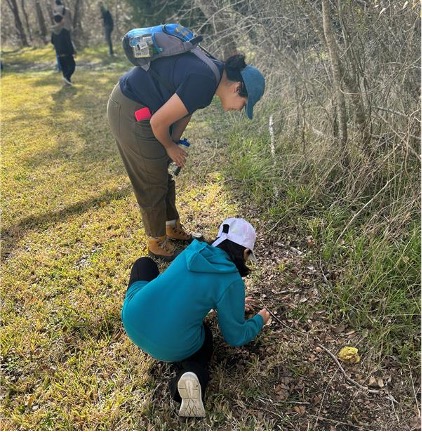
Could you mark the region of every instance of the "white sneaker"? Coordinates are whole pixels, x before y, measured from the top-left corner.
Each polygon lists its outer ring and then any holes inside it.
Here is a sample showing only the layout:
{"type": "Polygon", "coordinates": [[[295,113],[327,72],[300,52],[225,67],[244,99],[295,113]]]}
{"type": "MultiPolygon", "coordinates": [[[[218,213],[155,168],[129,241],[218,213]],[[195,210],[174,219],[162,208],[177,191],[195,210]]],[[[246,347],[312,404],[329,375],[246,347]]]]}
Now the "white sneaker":
{"type": "Polygon", "coordinates": [[[64,82],[68,85],[73,86],[72,82],[67,79],[64,77],[62,78],[64,82]]]}
{"type": "Polygon", "coordinates": [[[180,395],[182,399],[181,406],[179,412],[179,416],[184,417],[205,417],[205,411],[204,406],[202,400],[202,395],[201,386],[199,382],[198,378],[195,373],[191,372],[185,372],[181,377],[178,382],[178,390],[180,395]]]}

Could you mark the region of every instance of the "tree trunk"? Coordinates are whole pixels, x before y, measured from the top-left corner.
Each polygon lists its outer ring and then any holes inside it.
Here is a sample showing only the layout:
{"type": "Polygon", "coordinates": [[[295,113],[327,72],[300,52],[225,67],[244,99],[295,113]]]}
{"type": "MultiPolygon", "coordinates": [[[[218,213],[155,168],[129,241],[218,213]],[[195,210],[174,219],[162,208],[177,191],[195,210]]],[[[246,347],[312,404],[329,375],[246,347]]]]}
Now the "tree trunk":
{"type": "Polygon", "coordinates": [[[359,142],[363,142],[363,147],[366,151],[369,145],[371,137],[371,120],[369,112],[365,109],[364,100],[364,89],[361,89],[360,80],[364,80],[364,75],[362,67],[361,57],[350,41],[351,37],[343,18],[343,8],[341,0],[337,0],[337,6],[340,26],[342,31],[345,47],[342,56],[349,60],[348,63],[349,68],[347,69],[343,66],[342,75],[344,83],[351,98],[355,112],[355,118],[359,135],[359,142]]]}
{"type": "Polygon", "coordinates": [[[76,0],[75,5],[73,16],[73,40],[77,49],[79,49],[82,47],[83,33],[82,23],[81,22],[82,18],[82,14],[83,0],[76,0]]]}
{"type": "Polygon", "coordinates": [[[26,27],[26,29],[28,33],[29,40],[32,42],[32,35],[31,28],[29,24],[29,21],[27,13],[25,7],[25,0],[21,0],[21,4],[22,12],[23,13],[26,27]]]}
{"type": "Polygon", "coordinates": [[[37,14],[37,18],[40,34],[41,37],[44,43],[48,43],[48,34],[46,25],[40,2],[37,0],[35,3],[36,12],[37,14]]]}
{"type": "Polygon", "coordinates": [[[205,16],[209,22],[214,27],[215,33],[219,39],[221,46],[221,50],[223,54],[223,58],[226,59],[237,52],[237,45],[231,33],[227,34],[231,23],[230,15],[227,11],[227,9],[221,8],[219,10],[219,6],[215,0],[195,0],[194,2],[195,6],[199,8],[205,16]]]}
{"type": "Polygon", "coordinates": [[[50,2],[47,2],[46,5],[47,12],[49,19],[50,22],[53,23],[54,23],[53,18],[53,11],[52,6],[50,2]]]}
{"type": "Polygon", "coordinates": [[[336,97],[338,129],[338,137],[340,145],[345,148],[347,141],[347,122],[346,105],[344,91],[342,87],[342,81],[341,66],[339,57],[333,32],[330,21],[328,0],[322,0],[323,29],[326,43],[329,53],[332,71],[333,85],[336,97]]]}
{"type": "Polygon", "coordinates": [[[24,47],[28,47],[30,46],[27,40],[25,32],[19,14],[19,12],[16,0],[7,0],[7,4],[8,4],[13,14],[15,23],[15,26],[22,45],[24,47]]]}

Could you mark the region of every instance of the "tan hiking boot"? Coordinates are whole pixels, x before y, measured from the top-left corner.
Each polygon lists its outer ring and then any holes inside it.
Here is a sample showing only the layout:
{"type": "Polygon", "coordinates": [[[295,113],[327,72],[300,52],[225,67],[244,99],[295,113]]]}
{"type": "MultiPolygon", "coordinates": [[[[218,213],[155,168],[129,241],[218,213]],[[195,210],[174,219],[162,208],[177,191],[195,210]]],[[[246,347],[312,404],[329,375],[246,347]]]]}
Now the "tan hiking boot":
{"type": "Polygon", "coordinates": [[[166,225],[166,231],[167,237],[173,240],[179,240],[188,241],[192,240],[192,235],[186,232],[180,222],[180,220],[176,220],[174,224],[170,225],[166,225]]]}
{"type": "Polygon", "coordinates": [[[158,237],[148,237],[148,247],[149,255],[155,258],[159,258],[163,260],[168,262],[173,260],[176,256],[175,247],[165,234],[164,236],[158,237]]]}

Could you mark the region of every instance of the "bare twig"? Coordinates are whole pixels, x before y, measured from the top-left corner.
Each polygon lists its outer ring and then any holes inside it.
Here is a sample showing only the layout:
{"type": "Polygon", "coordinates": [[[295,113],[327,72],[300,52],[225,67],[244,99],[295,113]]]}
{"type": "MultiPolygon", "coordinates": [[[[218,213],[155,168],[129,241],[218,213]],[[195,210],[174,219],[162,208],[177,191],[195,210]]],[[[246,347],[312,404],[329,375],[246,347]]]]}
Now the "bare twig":
{"type": "Polygon", "coordinates": [[[371,389],[365,386],[364,386],[357,382],[352,379],[348,376],[338,360],[327,348],[320,344],[318,344],[318,346],[328,353],[335,362],[339,368],[346,380],[352,384],[356,385],[358,387],[363,390],[370,392],[370,393],[379,394],[380,392],[379,390],[371,389]]]}
{"type": "Polygon", "coordinates": [[[392,409],[396,417],[398,424],[400,424],[400,419],[396,411],[395,407],[395,403],[399,403],[397,401],[392,395],[389,394],[385,397],[391,402],[392,408],[392,409]]]}
{"type": "MultiPolygon", "coordinates": [[[[269,126],[270,142],[270,146],[271,154],[273,161],[273,166],[274,170],[277,166],[277,163],[275,151],[275,142],[274,125],[274,121],[273,114],[271,114],[269,118],[269,126]]],[[[277,186],[274,183],[274,197],[277,199],[279,195],[277,186]]]]}
{"type": "Polygon", "coordinates": [[[261,407],[258,409],[266,412],[270,414],[272,414],[278,417],[283,420],[284,420],[284,417],[278,413],[267,409],[262,407],[261,407]]]}
{"type": "Polygon", "coordinates": [[[310,402],[302,401],[283,401],[284,404],[302,405],[303,405],[307,406],[312,404],[310,402]]]}
{"type": "Polygon", "coordinates": [[[307,335],[307,333],[303,331],[294,329],[286,324],[281,320],[264,304],[258,306],[261,308],[265,308],[275,320],[283,326],[294,332],[295,332],[299,333],[303,335],[307,335]]]}
{"type": "Polygon", "coordinates": [[[408,118],[411,116],[404,113],[394,110],[393,110],[389,108],[386,108],[379,106],[374,107],[376,108],[383,111],[387,112],[404,117],[408,118]]]}
{"type": "Polygon", "coordinates": [[[263,308],[265,308],[270,314],[273,318],[281,324],[283,324],[283,323],[269,308],[264,304],[263,304],[258,307],[263,308]]]}

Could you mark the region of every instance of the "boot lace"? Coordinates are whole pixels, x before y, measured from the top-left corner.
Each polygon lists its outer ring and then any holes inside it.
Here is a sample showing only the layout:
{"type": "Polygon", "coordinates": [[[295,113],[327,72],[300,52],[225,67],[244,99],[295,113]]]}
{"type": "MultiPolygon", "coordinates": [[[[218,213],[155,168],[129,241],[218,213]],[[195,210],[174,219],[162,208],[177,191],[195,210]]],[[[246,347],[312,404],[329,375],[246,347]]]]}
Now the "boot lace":
{"type": "Polygon", "coordinates": [[[187,232],[184,229],[182,225],[178,225],[180,226],[173,227],[173,230],[175,234],[182,236],[189,236],[187,232]]]}
{"type": "Polygon", "coordinates": [[[171,239],[166,238],[161,242],[159,243],[159,247],[161,248],[168,253],[173,253],[174,251],[174,247],[170,240],[171,239]]]}

